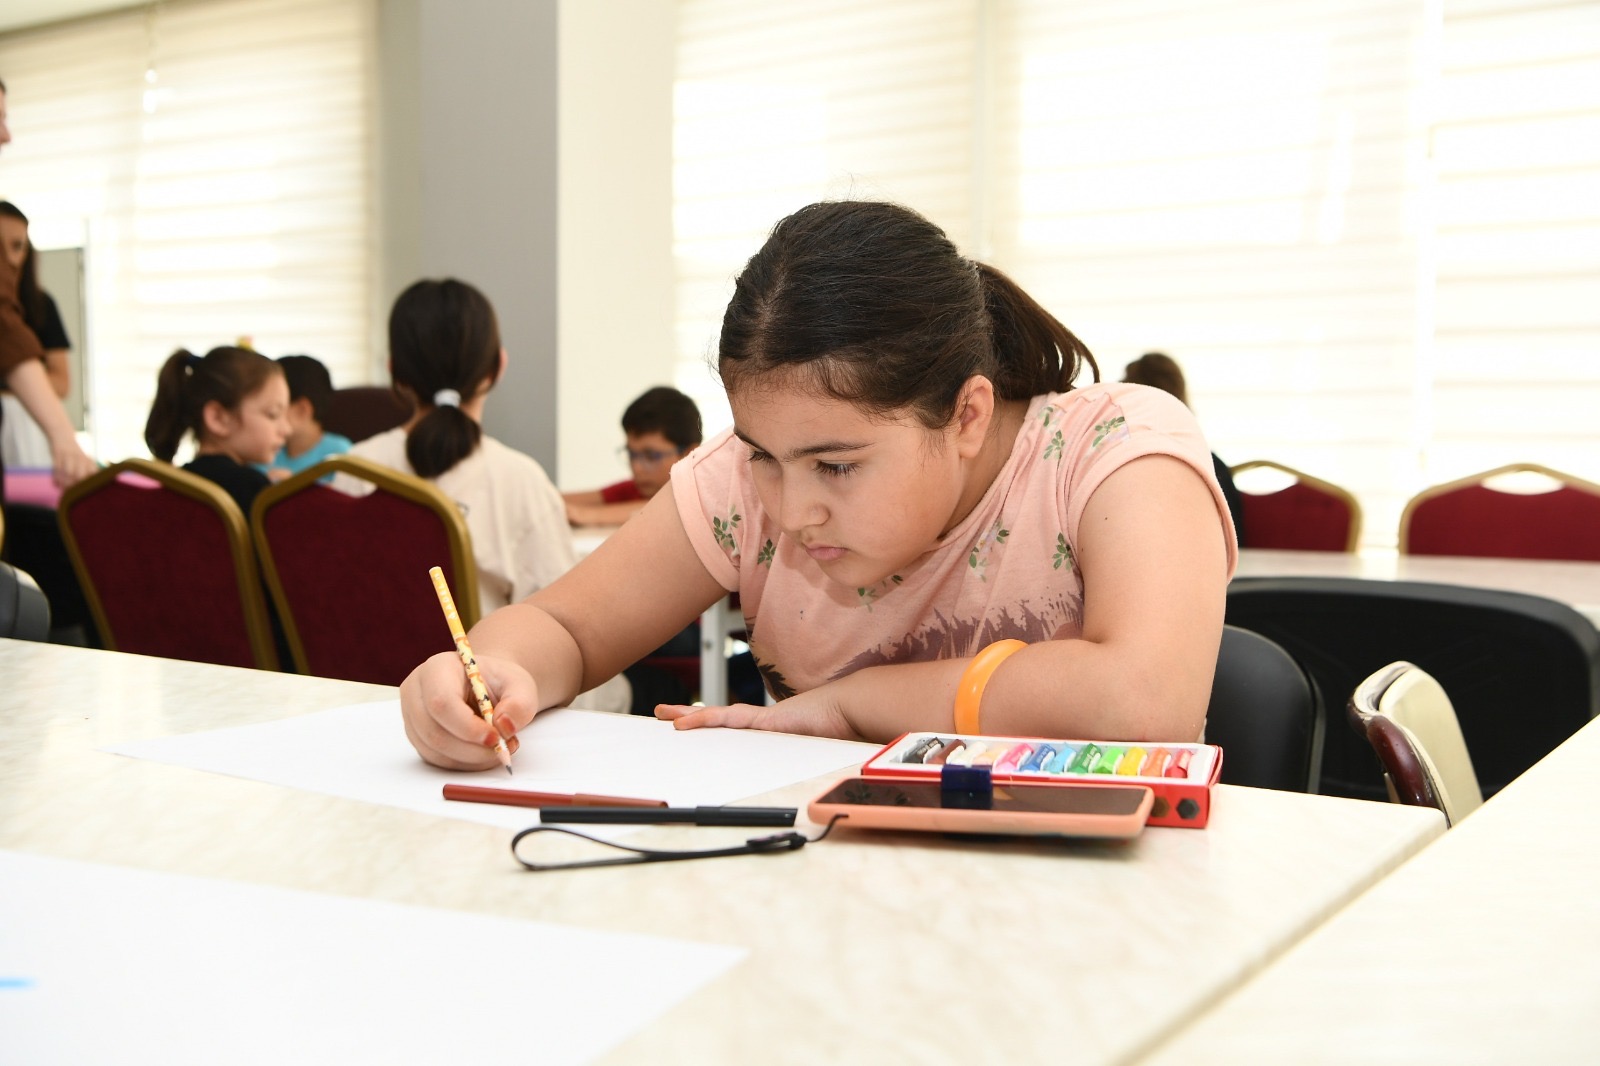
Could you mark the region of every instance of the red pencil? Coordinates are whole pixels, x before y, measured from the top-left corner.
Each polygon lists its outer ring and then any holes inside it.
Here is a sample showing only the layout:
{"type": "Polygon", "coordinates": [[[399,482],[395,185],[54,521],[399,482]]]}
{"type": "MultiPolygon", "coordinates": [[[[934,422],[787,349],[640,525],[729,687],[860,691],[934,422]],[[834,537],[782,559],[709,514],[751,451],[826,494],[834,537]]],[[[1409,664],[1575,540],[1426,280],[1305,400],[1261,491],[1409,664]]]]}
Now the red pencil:
{"type": "Polygon", "coordinates": [[[570,794],[494,788],[456,784],[444,784],[443,797],[448,800],[529,807],[562,806],[667,807],[666,801],[637,798],[577,793],[570,794]]]}

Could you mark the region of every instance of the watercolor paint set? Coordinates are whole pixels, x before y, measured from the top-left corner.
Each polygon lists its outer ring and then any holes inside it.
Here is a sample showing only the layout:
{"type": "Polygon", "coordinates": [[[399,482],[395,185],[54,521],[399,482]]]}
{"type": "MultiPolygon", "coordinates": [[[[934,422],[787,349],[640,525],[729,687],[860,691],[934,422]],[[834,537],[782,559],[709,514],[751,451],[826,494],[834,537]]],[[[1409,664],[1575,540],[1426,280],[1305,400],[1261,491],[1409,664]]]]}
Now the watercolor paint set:
{"type": "Polygon", "coordinates": [[[1211,789],[1221,775],[1222,751],[1219,746],[1196,743],[1159,744],[1144,742],[1061,740],[1019,737],[969,736],[953,733],[912,732],[889,743],[862,766],[862,776],[937,780],[946,766],[987,766],[995,783],[1140,785],[1151,788],[1155,797],[1147,825],[1202,828],[1208,823],[1211,789]]]}

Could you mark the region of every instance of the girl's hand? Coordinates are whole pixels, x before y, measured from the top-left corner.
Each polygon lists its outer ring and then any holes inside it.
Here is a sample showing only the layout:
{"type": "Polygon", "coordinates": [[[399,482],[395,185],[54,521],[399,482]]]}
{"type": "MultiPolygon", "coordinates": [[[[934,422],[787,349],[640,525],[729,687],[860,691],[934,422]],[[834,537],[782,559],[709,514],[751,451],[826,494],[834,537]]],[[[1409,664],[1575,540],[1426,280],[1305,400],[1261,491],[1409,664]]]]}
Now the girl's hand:
{"type": "Polygon", "coordinates": [[[677,729],[712,727],[757,729],[853,740],[862,739],[847,719],[838,703],[827,696],[824,689],[817,689],[782,701],[773,706],[742,704],[713,707],[661,704],[655,708],[656,718],[673,722],[677,729]]]}
{"type": "Polygon", "coordinates": [[[479,670],[495,706],[493,729],[477,713],[459,655],[445,651],[426,660],[407,677],[400,687],[401,707],[407,737],[422,758],[433,765],[452,770],[481,770],[496,766],[496,729],[506,740],[509,751],[515,753],[518,747],[517,733],[531,721],[538,709],[537,686],[528,671],[504,659],[477,659],[479,670]]]}

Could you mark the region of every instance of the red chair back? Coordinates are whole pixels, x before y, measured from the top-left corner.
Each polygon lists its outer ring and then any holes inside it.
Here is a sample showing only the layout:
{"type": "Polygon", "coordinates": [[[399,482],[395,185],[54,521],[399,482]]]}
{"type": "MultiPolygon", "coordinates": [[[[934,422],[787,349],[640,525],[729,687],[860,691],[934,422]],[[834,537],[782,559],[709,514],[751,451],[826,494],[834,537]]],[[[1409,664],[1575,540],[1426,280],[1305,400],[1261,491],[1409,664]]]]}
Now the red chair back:
{"type": "Polygon", "coordinates": [[[1424,490],[1408,503],[1401,518],[1400,551],[1408,554],[1600,561],[1600,486],[1535,464],[1515,464],[1424,490]],[[1504,492],[1482,483],[1490,478],[1518,472],[1533,472],[1555,479],[1561,485],[1553,491],[1531,494],[1504,492]]]}
{"type": "Polygon", "coordinates": [[[413,407],[390,388],[382,386],[355,386],[334,390],[328,398],[321,420],[324,429],[328,432],[339,434],[357,442],[405,423],[413,412],[413,407]]]}
{"type": "Polygon", "coordinates": [[[395,685],[428,656],[454,647],[428,572],[435,565],[442,567],[465,626],[478,620],[477,573],[465,524],[453,502],[430,483],[353,456],[336,456],[262,492],[255,509],[253,527],[263,566],[298,671],[319,676],[395,685]],[[331,472],[350,474],[376,486],[368,496],[352,496],[317,481],[331,472]]]}
{"type": "Polygon", "coordinates": [[[1240,484],[1239,489],[1243,509],[1245,538],[1240,547],[1346,552],[1355,551],[1358,544],[1362,520],[1361,508],[1352,494],[1340,487],[1275,462],[1258,460],[1233,466],[1230,471],[1236,476],[1248,470],[1266,468],[1293,476],[1294,482],[1279,490],[1267,493],[1251,492],[1240,484]]]}
{"type": "Polygon", "coordinates": [[[232,498],[214,483],[169,465],[132,458],[107,468],[65,491],[58,511],[62,534],[105,646],[111,650],[244,667],[278,668],[257,565],[243,516],[232,498]]]}

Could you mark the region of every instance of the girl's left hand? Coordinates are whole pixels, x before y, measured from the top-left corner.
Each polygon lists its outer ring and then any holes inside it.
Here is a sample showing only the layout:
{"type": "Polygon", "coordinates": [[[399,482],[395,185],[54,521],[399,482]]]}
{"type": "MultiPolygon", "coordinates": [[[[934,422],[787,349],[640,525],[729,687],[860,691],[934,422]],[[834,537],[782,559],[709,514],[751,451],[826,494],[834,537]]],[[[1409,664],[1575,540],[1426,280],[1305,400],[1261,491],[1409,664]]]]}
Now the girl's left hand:
{"type": "Polygon", "coordinates": [[[60,442],[52,442],[53,481],[58,488],[64,489],[96,472],[100,468],[95,460],[86,454],[74,439],[63,438],[60,442]]]}
{"type": "Polygon", "coordinates": [[[853,740],[861,739],[836,702],[814,690],[768,706],[741,704],[709,707],[661,704],[655,708],[656,718],[673,722],[677,729],[712,727],[757,729],[853,740]]]}

